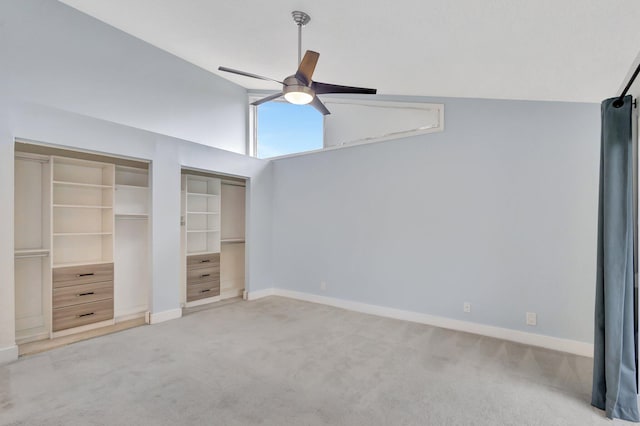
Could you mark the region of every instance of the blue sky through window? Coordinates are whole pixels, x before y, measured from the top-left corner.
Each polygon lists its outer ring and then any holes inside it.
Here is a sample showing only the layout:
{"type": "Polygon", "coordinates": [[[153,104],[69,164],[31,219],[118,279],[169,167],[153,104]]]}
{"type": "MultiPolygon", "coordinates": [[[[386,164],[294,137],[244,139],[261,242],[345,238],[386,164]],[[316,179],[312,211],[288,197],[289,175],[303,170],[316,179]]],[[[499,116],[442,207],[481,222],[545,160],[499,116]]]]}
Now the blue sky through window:
{"type": "Polygon", "coordinates": [[[257,157],[265,158],[312,150],[323,148],[323,115],[309,105],[296,105],[285,102],[269,102],[259,106],[257,114],[257,157]]]}

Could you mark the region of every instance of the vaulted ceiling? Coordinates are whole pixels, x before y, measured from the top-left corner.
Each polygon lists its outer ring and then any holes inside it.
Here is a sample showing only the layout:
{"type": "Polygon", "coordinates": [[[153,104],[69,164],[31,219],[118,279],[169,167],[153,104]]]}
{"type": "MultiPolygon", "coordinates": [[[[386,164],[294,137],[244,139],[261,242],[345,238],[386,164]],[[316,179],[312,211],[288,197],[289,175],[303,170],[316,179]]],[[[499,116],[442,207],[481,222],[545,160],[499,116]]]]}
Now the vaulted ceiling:
{"type": "Polygon", "coordinates": [[[145,41],[249,89],[280,89],[277,84],[218,72],[217,67],[222,65],[281,80],[295,71],[297,58],[297,29],[289,13],[300,9],[311,15],[311,22],[303,29],[303,48],[321,52],[314,78],[320,81],[377,88],[379,94],[599,102],[618,93],[640,50],[640,0],[400,0],[233,0],[60,0],[65,3],[145,41]]]}

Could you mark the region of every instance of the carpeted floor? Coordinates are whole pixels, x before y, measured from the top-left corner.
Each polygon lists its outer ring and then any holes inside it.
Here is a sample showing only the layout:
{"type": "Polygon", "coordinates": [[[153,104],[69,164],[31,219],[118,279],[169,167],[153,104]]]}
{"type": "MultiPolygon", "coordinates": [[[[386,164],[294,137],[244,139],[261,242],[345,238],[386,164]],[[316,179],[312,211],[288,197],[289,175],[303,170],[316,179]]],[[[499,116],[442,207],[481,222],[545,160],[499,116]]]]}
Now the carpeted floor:
{"type": "Polygon", "coordinates": [[[612,425],[626,422],[611,422],[589,404],[591,373],[590,359],[469,334],[346,311],[335,308],[276,297],[271,297],[252,302],[239,302],[194,312],[178,320],[132,329],[31,356],[0,367],[0,425],[408,425],[612,425]]]}

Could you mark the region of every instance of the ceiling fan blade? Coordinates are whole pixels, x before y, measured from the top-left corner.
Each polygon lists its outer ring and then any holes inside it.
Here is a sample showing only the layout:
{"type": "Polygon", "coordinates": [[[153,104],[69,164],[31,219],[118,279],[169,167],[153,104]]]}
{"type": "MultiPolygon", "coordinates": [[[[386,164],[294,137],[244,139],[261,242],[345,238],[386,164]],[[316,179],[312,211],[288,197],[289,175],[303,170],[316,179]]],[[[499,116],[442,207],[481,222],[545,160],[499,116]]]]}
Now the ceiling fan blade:
{"type": "Polygon", "coordinates": [[[242,71],[221,66],[217,69],[221,71],[222,71],[236,74],[244,76],[263,80],[277,82],[275,83],[284,84],[280,81],[276,80],[266,77],[242,71]]]}
{"type": "Polygon", "coordinates": [[[328,115],[331,114],[330,112],[323,103],[316,95],[313,100],[310,104],[312,106],[324,115],[328,115]]]}
{"type": "Polygon", "coordinates": [[[257,106],[264,103],[274,100],[282,96],[284,94],[281,92],[274,94],[258,100],[254,102],[251,103],[251,105],[257,106]]]}
{"type": "Polygon", "coordinates": [[[315,52],[316,51],[307,50],[301,62],[295,75],[296,78],[301,81],[306,85],[310,84],[312,80],[312,76],[319,58],[319,53],[315,52]]]}
{"type": "Polygon", "coordinates": [[[332,84],[317,82],[314,81],[310,87],[315,91],[316,94],[345,93],[356,94],[376,94],[377,90],[375,89],[356,87],[336,85],[332,84]]]}

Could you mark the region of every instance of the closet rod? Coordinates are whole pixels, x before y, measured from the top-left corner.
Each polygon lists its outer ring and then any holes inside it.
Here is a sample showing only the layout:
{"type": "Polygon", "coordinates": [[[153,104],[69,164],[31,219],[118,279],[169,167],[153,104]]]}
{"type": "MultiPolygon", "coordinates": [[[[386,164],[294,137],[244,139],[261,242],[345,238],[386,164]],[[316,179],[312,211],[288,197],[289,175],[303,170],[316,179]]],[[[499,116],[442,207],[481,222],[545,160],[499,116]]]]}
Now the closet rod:
{"type": "Polygon", "coordinates": [[[616,108],[621,108],[624,104],[624,98],[630,88],[634,82],[636,78],[640,72],[640,62],[631,77],[622,93],[618,98],[618,99],[613,102],[613,106],[616,108]]]}
{"type": "Polygon", "coordinates": [[[47,257],[50,255],[47,253],[40,253],[38,254],[16,254],[15,257],[16,259],[27,258],[47,257]]]}

